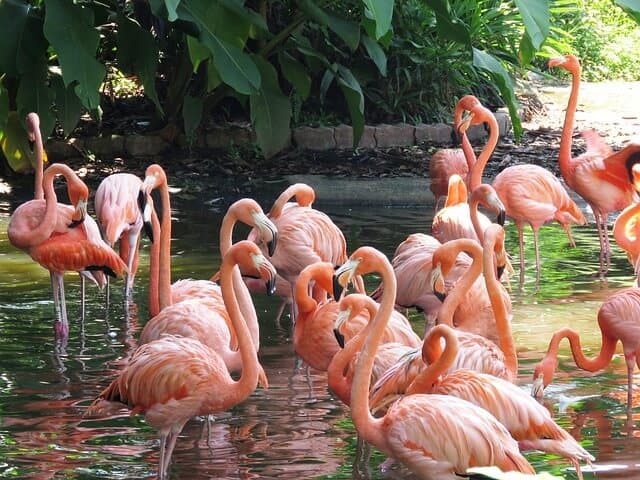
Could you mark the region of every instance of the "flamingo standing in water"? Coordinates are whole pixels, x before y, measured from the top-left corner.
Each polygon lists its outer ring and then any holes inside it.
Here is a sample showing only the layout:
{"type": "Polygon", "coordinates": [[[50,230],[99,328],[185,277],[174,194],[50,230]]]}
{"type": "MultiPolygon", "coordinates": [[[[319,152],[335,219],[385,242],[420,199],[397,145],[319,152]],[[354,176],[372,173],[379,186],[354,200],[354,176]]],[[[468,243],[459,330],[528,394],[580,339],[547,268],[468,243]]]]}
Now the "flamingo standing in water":
{"type": "Polygon", "coordinates": [[[123,403],[137,413],[144,413],[146,422],[160,431],[160,453],[158,479],[166,479],[171,457],[178,436],[190,417],[224,411],[244,401],[256,388],[262,370],[247,326],[241,315],[233,284],[232,272],[235,265],[260,276],[270,283],[275,283],[274,270],[255,244],[248,241],[239,241],[228,250],[222,261],[220,280],[225,305],[237,334],[242,366],[242,373],[237,381],[230,376],[224,361],[216,351],[192,338],[169,335],[141,346],[135,351],[126,367],[97,398],[87,411],[86,415],[99,415],[107,411],[108,405],[103,401],[123,403]]]}
{"type": "MultiPolygon", "coordinates": [[[[423,360],[428,364],[407,388],[405,394],[427,393],[449,395],[466,400],[486,410],[507,428],[522,450],[539,450],[560,455],[569,459],[576,470],[579,478],[583,479],[580,467],[580,461],[592,462],[594,458],[566,431],[561,428],[552,418],[548,410],[520,388],[512,383],[494,376],[465,369],[449,370],[454,364],[459,352],[458,338],[454,330],[445,325],[437,325],[425,337],[422,353],[423,360]],[[443,338],[446,342],[443,352],[441,342],[443,338]]],[[[374,405],[381,400],[372,396],[369,401],[374,405]]]]}
{"type": "Polygon", "coordinates": [[[534,368],[532,394],[536,397],[542,397],[545,389],[552,381],[556,369],[559,345],[563,338],[567,338],[571,348],[571,352],[578,368],[592,372],[600,371],[609,364],[613,357],[619,340],[622,344],[627,370],[627,408],[632,409],[633,373],[636,365],[640,366],[640,289],[635,287],[621,290],[611,295],[604,301],[599,310],[597,316],[602,338],[601,349],[596,357],[588,358],[583,354],[579,333],[571,328],[565,327],[560,329],[553,334],[546,354],[539,364],[534,368]]]}
{"type": "Polygon", "coordinates": [[[55,327],[57,335],[63,339],[68,337],[68,324],[63,277],[64,271],[74,271],[101,270],[113,276],[123,276],[127,270],[126,266],[109,246],[101,239],[95,221],[92,225],[95,229],[87,228],[87,218],[86,209],[89,193],[88,188],[72,169],[63,164],[53,164],[45,171],[43,180],[44,200],[33,200],[20,205],[12,215],[8,228],[8,237],[12,245],[25,251],[37,262],[50,272],[57,320],[55,327]],[[72,206],[65,205],[58,203],[53,184],[56,175],[63,175],[67,181],[67,186],[72,206]]]}
{"type": "Polygon", "coordinates": [[[633,164],[640,162],[640,143],[635,142],[614,153],[596,132],[589,130],[583,131],[582,134],[586,142],[586,152],[572,159],[572,137],[579,92],[581,69],[579,59],[573,55],[565,55],[548,60],[549,67],[559,67],[569,71],[572,77],[571,91],[566,110],[559,150],[559,165],[561,174],[568,186],[582,197],[589,205],[594,215],[600,241],[599,274],[605,277],[610,263],[610,251],[607,215],[611,212],[623,209],[636,199],[635,190],[629,179],[631,175],[630,171],[633,164]]]}
{"type": "MultiPolygon", "coordinates": [[[[272,254],[263,250],[282,277],[289,283],[293,298],[292,304],[292,319],[295,323],[296,314],[295,309],[295,285],[297,277],[306,266],[318,262],[328,262],[335,266],[339,265],[345,262],[347,258],[346,240],[341,231],[325,213],[311,207],[315,197],[315,191],[309,185],[302,183],[297,183],[286,188],[275,201],[268,215],[277,227],[279,234],[279,246],[276,252],[272,254]],[[297,202],[289,202],[294,196],[297,202]]],[[[252,230],[247,238],[261,244],[260,240],[256,236],[256,231],[252,230]]],[[[359,291],[364,291],[364,285],[359,280],[356,284],[359,291]]]]}
{"type": "Polygon", "coordinates": [[[128,173],[117,173],[104,178],[96,191],[94,201],[97,219],[102,228],[104,240],[112,247],[119,241],[119,251],[120,257],[127,265],[129,272],[125,284],[125,298],[129,298],[132,291],[135,275],[138,269],[140,236],[143,226],[142,213],[139,208],[138,201],[142,180],[135,175],[128,173]]]}
{"type": "Polygon", "coordinates": [[[509,434],[505,427],[486,411],[466,401],[447,396],[418,394],[405,396],[392,404],[382,418],[374,418],[370,412],[369,391],[373,364],[385,325],[394,308],[395,302],[396,281],[391,264],[382,253],[370,247],[360,247],[350,256],[349,260],[335,272],[336,278],[343,286],[350,276],[378,272],[385,285],[380,306],[359,358],[354,375],[351,396],[351,413],[353,422],[359,436],[376,447],[388,456],[402,462],[412,471],[424,479],[453,479],[471,467],[495,465],[505,471],[518,471],[524,473],[535,473],[532,467],[520,453],[516,442],[509,434]]]}
{"type": "MultiPolygon", "coordinates": [[[[571,199],[563,185],[551,172],[537,165],[527,164],[508,167],[498,174],[492,184],[504,206],[508,217],[512,218],[518,229],[520,253],[520,285],[524,284],[524,224],[528,222],[533,231],[536,260],[536,285],[540,282],[540,256],[538,242],[538,231],[543,224],[553,220],[558,221],[567,233],[571,245],[575,246],[570,229],[571,223],[585,224],[586,220],[576,203],[571,199]]],[[[490,110],[478,103],[471,111],[465,121],[474,124],[488,123],[490,132],[489,139],[471,172],[470,188],[473,189],[480,185],[483,171],[497,144],[499,129],[496,118],[490,110]]]]}
{"type": "Polygon", "coordinates": [[[448,194],[449,180],[452,175],[457,174],[466,182],[468,181],[468,176],[475,162],[475,157],[471,156],[465,155],[464,148],[471,148],[468,138],[465,131],[460,132],[458,128],[462,119],[462,115],[465,110],[470,110],[479,101],[471,95],[467,95],[460,98],[456,105],[454,112],[454,129],[461,134],[461,140],[463,148],[451,148],[441,149],[435,152],[431,157],[429,163],[430,189],[434,195],[435,199],[435,210],[437,213],[440,203],[440,198],[448,194]]]}

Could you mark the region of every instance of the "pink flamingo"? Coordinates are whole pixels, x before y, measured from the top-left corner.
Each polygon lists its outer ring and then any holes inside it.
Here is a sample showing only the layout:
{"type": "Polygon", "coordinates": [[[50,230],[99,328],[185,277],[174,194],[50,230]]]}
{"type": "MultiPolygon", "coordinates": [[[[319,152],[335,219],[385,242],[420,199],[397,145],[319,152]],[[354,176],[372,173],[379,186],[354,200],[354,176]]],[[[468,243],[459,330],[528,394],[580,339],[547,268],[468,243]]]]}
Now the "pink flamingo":
{"type": "MultiPolygon", "coordinates": [[[[430,365],[421,371],[404,393],[408,395],[422,393],[450,395],[470,402],[486,410],[505,426],[522,450],[532,449],[553,453],[568,458],[576,470],[579,478],[583,479],[580,467],[580,461],[592,462],[594,458],[566,431],[561,428],[552,418],[548,410],[520,388],[512,383],[494,376],[465,369],[450,370],[457,358],[459,349],[457,336],[451,328],[445,325],[437,325],[426,336],[422,350],[423,360],[430,365]],[[442,338],[446,341],[444,352],[441,345],[442,338]]],[[[370,398],[371,403],[376,406],[376,399],[370,398]]]]}
{"type": "MultiPolygon", "coordinates": [[[[286,188],[275,201],[268,215],[277,227],[279,234],[279,246],[276,252],[268,257],[279,273],[289,284],[294,300],[291,304],[293,308],[292,318],[295,322],[295,288],[296,278],[305,266],[318,262],[328,262],[334,265],[339,265],[347,259],[346,241],[341,231],[325,213],[311,207],[315,197],[315,191],[308,185],[301,183],[297,183],[286,188]],[[289,202],[294,196],[297,202],[289,202]]],[[[255,230],[249,233],[249,239],[257,242],[255,230]]],[[[360,281],[357,284],[359,291],[364,291],[364,285],[360,281]]]]}
{"type": "Polygon", "coordinates": [[[86,208],[89,192],[87,187],[71,168],[62,164],[53,164],[46,171],[43,178],[44,200],[33,200],[20,205],[12,215],[8,228],[8,236],[11,243],[26,252],[37,262],[50,272],[57,320],[55,327],[60,338],[68,338],[68,325],[63,277],[64,271],[73,271],[102,270],[112,275],[123,276],[126,271],[126,266],[106,243],[102,241],[96,227],[95,231],[85,225],[87,219],[86,208]],[[68,191],[73,207],[58,203],[53,184],[55,177],[60,174],[66,178],[68,191]]]}
{"type": "MultiPolygon", "coordinates": [[[[579,208],[556,177],[550,172],[539,166],[527,164],[508,167],[498,174],[492,184],[506,210],[506,215],[512,218],[518,229],[520,252],[520,285],[524,284],[524,224],[528,222],[533,231],[536,257],[536,283],[539,284],[540,276],[540,258],[538,242],[538,232],[541,226],[547,222],[554,220],[558,221],[567,233],[571,245],[575,246],[570,229],[570,223],[585,224],[586,220],[579,208]]],[[[465,121],[474,124],[488,122],[490,137],[471,174],[470,188],[475,189],[481,182],[482,172],[497,143],[498,137],[498,123],[491,111],[479,104],[470,111],[470,115],[465,121]]]]}
{"type": "Polygon", "coordinates": [[[602,342],[600,351],[596,357],[588,358],[584,355],[578,332],[568,327],[561,328],[552,335],[547,352],[541,362],[535,367],[533,377],[532,395],[542,397],[545,389],[553,379],[554,374],[557,367],[557,360],[560,341],[566,337],[569,341],[572,355],[578,368],[592,372],[600,371],[609,364],[613,357],[618,340],[622,343],[627,370],[627,406],[630,410],[632,406],[633,374],[636,363],[640,368],[640,289],[634,287],[621,290],[609,296],[603,303],[598,312],[598,325],[601,332],[602,342]]]}
{"type": "Polygon", "coordinates": [[[569,187],[577,193],[588,203],[594,214],[600,242],[600,276],[606,276],[610,262],[610,252],[607,216],[610,212],[622,209],[634,201],[635,190],[629,181],[631,165],[640,162],[640,143],[635,142],[628,145],[623,149],[614,153],[595,131],[588,130],[582,132],[587,148],[586,152],[572,159],[571,151],[573,130],[578,99],[581,72],[580,61],[573,55],[565,55],[561,57],[552,58],[548,63],[549,67],[559,67],[569,71],[572,77],[571,91],[567,106],[559,150],[559,164],[561,175],[569,187]]]}
{"type": "Polygon", "coordinates": [[[140,236],[143,225],[142,214],[138,205],[138,201],[142,180],[133,174],[127,173],[117,173],[104,178],[96,191],[94,201],[97,219],[102,228],[105,240],[112,248],[119,240],[119,251],[120,257],[127,265],[129,273],[125,285],[125,297],[128,298],[131,294],[134,280],[138,267],[140,236]]]}
{"type": "MultiPolygon", "coordinates": [[[[621,212],[616,219],[613,228],[613,235],[616,242],[627,254],[628,258],[634,269],[634,273],[636,277],[635,286],[638,286],[638,276],[640,272],[640,203],[632,203],[621,212]]],[[[634,185],[636,189],[640,188],[640,164],[634,164],[631,170],[631,173],[634,185]]]]}
{"type": "MultiPolygon", "coordinates": [[[[435,199],[435,210],[437,213],[439,206],[441,197],[449,194],[448,193],[449,180],[452,175],[457,174],[467,183],[469,173],[475,162],[475,157],[465,155],[464,148],[471,148],[466,132],[460,132],[463,148],[453,148],[441,149],[435,152],[431,157],[429,163],[430,189],[434,195],[435,199]]],[[[475,97],[467,95],[460,98],[456,105],[454,112],[454,128],[457,132],[462,119],[462,115],[465,110],[471,110],[477,101],[475,97]]]]}
{"type": "Polygon", "coordinates": [[[221,356],[213,349],[192,338],[169,335],[141,346],[135,351],[126,367],[97,398],[84,415],[100,415],[108,411],[108,402],[123,403],[135,413],[144,413],[146,422],[160,431],[160,453],[158,479],[167,479],[167,472],[178,435],[190,417],[224,411],[244,401],[256,388],[262,370],[247,327],[242,317],[234,291],[232,275],[233,268],[238,264],[246,271],[251,271],[271,282],[275,282],[274,271],[255,244],[247,241],[240,241],[231,247],[224,256],[221,268],[221,282],[225,305],[238,337],[240,354],[242,358],[242,373],[237,381],[232,378],[221,356]]]}
{"type": "Polygon", "coordinates": [[[385,325],[395,305],[396,281],[391,264],[382,253],[370,247],[360,247],[351,256],[349,260],[335,272],[336,279],[342,284],[355,274],[362,275],[372,272],[379,273],[385,285],[382,301],[357,363],[351,393],[351,413],[353,422],[359,436],[379,449],[386,455],[402,462],[413,472],[423,478],[451,478],[466,471],[469,467],[495,465],[503,470],[534,473],[533,468],[519,452],[517,443],[509,434],[505,427],[486,411],[466,401],[449,396],[416,394],[405,396],[393,403],[382,417],[374,418],[370,412],[369,391],[373,364],[385,325]]]}

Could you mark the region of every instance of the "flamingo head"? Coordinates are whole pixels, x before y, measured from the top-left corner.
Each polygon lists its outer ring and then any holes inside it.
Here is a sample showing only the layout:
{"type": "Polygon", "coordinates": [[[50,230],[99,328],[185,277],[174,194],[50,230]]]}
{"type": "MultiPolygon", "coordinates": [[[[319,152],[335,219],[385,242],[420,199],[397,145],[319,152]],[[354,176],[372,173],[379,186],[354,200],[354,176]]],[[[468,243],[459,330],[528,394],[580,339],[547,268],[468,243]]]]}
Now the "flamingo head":
{"type": "Polygon", "coordinates": [[[231,257],[239,267],[242,272],[247,272],[247,275],[258,277],[265,281],[267,295],[271,295],[275,294],[277,273],[275,267],[266,258],[255,243],[247,240],[243,240],[234,244],[227,252],[223,258],[231,257]]]}
{"type": "Polygon", "coordinates": [[[344,289],[351,283],[356,276],[364,275],[369,273],[382,271],[382,266],[386,266],[390,270],[394,269],[387,258],[381,251],[369,246],[363,246],[354,251],[347,261],[335,270],[333,278],[334,280],[334,298],[340,298],[344,289]]]}
{"type": "Polygon", "coordinates": [[[474,108],[480,103],[478,99],[472,95],[465,95],[459,99],[454,110],[454,128],[458,129],[462,120],[463,113],[466,111],[470,111],[474,108]]]}
{"type": "Polygon", "coordinates": [[[543,398],[545,388],[550,384],[553,379],[555,368],[555,362],[545,359],[535,366],[533,376],[533,380],[531,392],[531,395],[536,398],[543,398]]]}
{"type": "Polygon", "coordinates": [[[73,228],[83,223],[87,215],[87,211],[89,192],[87,185],[78,177],[73,177],[68,180],[68,192],[71,203],[74,207],[74,212],[72,216],[72,220],[68,227],[73,228]]]}
{"type": "Polygon", "coordinates": [[[442,267],[440,263],[434,263],[431,271],[430,278],[430,282],[431,288],[435,296],[443,303],[447,295],[444,277],[442,270],[442,267]]]}
{"type": "MultiPolygon", "coordinates": [[[[341,348],[344,348],[345,344],[345,338],[341,331],[342,326],[349,321],[352,316],[352,307],[348,305],[343,305],[341,300],[340,305],[340,309],[337,315],[334,323],[334,327],[333,331],[337,341],[341,348]]],[[[348,295],[343,298],[343,300],[348,298],[352,295],[348,295]]]]}
{"type": "Polygon", "coordinates": [[[506,211],[505,207],[494,188],[488,184],[481,184],[472,192],[471,201],[477,198],[478,202],[488,209],[496,213],[496,222],[503,227],[506,219],[506,211]]]}
{"type": "Polygon", "coordinates": [[[157,164],[153,164],[148,166],[145,172],[145,178],[141,187],[141,191],[148,195],[154,189],[162,186],[167,184],[167,178],[166,174],[161,166],[157,164]]]}
{"type": "Polygon", "coordinates": [[[576,56],[571,54],[561,56],[552,58],[548,62],[549,68],[558,67],[562,68],[570,72],[580,72],[580,64],[579,60],[576,56]]]}
{"type": "Polygon", "coordinates": [[[276,248],[278,235],[277,227],[275,225],[264,213],[262,209],[251,211],[252,222],[249,224],[253,224],[255,228],[259,231],[261,240],[267,244],[268,254],[271,257],[274,253],[276,248]]]}

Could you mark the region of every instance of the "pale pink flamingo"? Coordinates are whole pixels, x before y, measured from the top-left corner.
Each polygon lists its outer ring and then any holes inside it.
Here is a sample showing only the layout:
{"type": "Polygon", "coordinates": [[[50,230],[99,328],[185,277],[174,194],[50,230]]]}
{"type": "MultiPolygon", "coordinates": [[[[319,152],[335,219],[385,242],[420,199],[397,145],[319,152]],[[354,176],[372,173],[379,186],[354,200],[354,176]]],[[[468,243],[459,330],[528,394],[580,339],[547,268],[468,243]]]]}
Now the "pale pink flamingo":
{"type": "MultiPolygon", "coordinates": [[[[422,351],[423,360],[428,364],[407,388],[404,394],[408,395],[422,393],[449,395],[466,400],[486,410],[505,426],[522,450],[539,450],[559,455],[568,458],[577,471],[578,477],[582,479],[580,461],[592,462],[595,458],[581,446],[573,437],[553,420],[548,410],[520,388],[512,383],[500,378],[466,369],[449,370],[454,364],[459,352],[458,338],[454,330],[445,325],[437,325],[426,335],[422,351]],[[441,342],[444,338],[445,342],[444,352],[441,342]]],[[[370,401],[373,406],[382,399],[371,397],[370,401]]]]}
{"type": "MultiPolygon", "coordinates": [[[[543,224],[554,220],[558,221],[567,233],[571,245],[575,246],[570,229],[571,223],[585,224],[586,220],[576,203],[570,197],[563,185],[551,172],[537,165],[526,164],[508,167],[498,174],[492,184],[506,210],[506,215],[514,221],[518,229],[520,252],[520,285],[524,284],[524,224],[528,222],[533,231],[536,257],[536,283],[539,284],[540,276],[540,258],[538,242],[538,231],[543,224]]],[[[482,174],[486,164],[497,144],[499,127],[496,119],[492,112],[480,104],[470,110],[470,115],[465,121],[474,124],[489,123],[489,139],[471,174],[470,188],[473,189],[480,185],[482,174]]]]}
{"type": "MultiPolygon", "coordinates": [[[[275,201],[268,215],[277,227],[279,234],[279,245],[277,251],[271,255],[262,246],[263,250],[282,277],[289,282],[293,298],[292,320],[295,321],[295,283],[297,277],[305,266],[318,262],[328,262],[336,266],[342,264],[347,258],[346,238],[328,215],[311,207],[315,197],[315,192],[311,186],[303,183],[297,183],[286,188],[275,201]],[[296,202],[290,202],[291,198],[296,198],[296,202]]],[[[256,233],[253,229],[249,235],[249,239],[260,243],[256,237],[256,233]]],[[[364,291],[364,284],[357,282],[358,291],[364,291]]]]}
{"type": "MultiPolygon", "coordinates": [[[[640,270],[640,203],[632,203],[621,212],[616,219],[613,228],[613,235],[616,242],[626,253],[628,258],[634,269],[635,281],[635,286],[640,286],[638,285],[640,270]]],[[[634,164],[631,170],[631,174],[634,185],[636,189],[640,188],[640,164],[634,164]]]]}
{"type": "Polygon", "coordinates": [[[458,128],[462,119],[462,115],[465,110],[469,110],[474,106],[477,100],[474,96],[467,95],[460,98],[456,105],[454,112],[454,129],[461,134],[461,139],[463,148],[451,148],[441,149],[435,152],[430,158],[429,165],[430,189],[434,195],[435,199],[435,211],[437,212],[440,204],[440,200],[442,196],[448,195],[449,180],[452,175],[457,174],[466,182],[468,181],[468,176],[475,162],[475,157],[469,156],[464,154],[464,148],[471,148],[468,138],[465,131],[459,132],[458,128]]]}
{"type": "Polygon", "coordinates": [[[275,282],[274,271],[255,244],[247,241],[240,241],[231,247],[224,256],[221,268],[221,282],[224,302],[238,337],[239,349],[242,359],[242,373],[237,381],[231,377],[223,360],[216,351],[192,338],[168,335],[139,347],[123,370],[99,396],[89,408],[86,415],[101,415],[109,408],[103,401],[123,403],[134,413],[144,413],[146,422],[160,432],[160,453],[158,479],[165,479],[177,438],[186,423],[191,417],[224,411],[244,401],[256,388],[262,370],[248,329],[242,317],[234,290],[232,272],[235,265],[240,264],[245,271],[252,271],[271,282],[275,282]]]}
{"type": "MultiPolygon", "coordinates": [[[[339,303],[339,310],[335,319],[334,332],[336,338],[342,347],[333,357],[327,369],[327,380],[329,388],[343,403],[350,406],[351,389],[355,365],[359,353],[372,326],[372,321],[379,308],[379,304],[364,294],[354,293],[342,297],[339,303]],[[345,342],[343,327],[365,311],[369,317],[366,326],[345,342]]],[[[401,357],[411,352],[421,344],[422,340],[416,335],[407,319],[394,309],[386,327],[379,347],[376,353],[376,359],[372,369],[372,384],[386,371],[400,361],[401,357]]]]}
{"type": "Polygon", "coordinates": [[[57,320],[55,326],[57,334],[62,338],[68,337],[68,325],[63,277],[64,271],[73,271],[102,270],[112,275],[123,276],[126,271],[126,266],[109,246],[101,239],[95,222],[89,225],[95,226],[95,231],[88,227],[86,209],[89,192],[87,187],[71,168],[63,164],[53,164],[46,171],[43,178],[44,200],[31,200],[19,206],[12,215],[8,228],[8,238],[13,245],[29,254],[32,258],[50,272],[57,320]],[[63,175],[67,181],[67,187],[73,207],[58,203],[53,184],[56,175],[63,175]]]}
{"type": "Polygon", "coordinates": [[[572,77],[571,91],[566,110],[559,152],[559,166],[561,174],[567,185],[584,199],[589,205],[594,215],[598,231],[600,246],[600,276],[606,276],[610,261],[610,252],[607,215],[611,212],[623,209],[636,199],[635,189],[629,181],[632,164],[640,162],[640,143],[631,143],[621,150],[614,153],[596,132],[589,130],[583,131],[582,134],[586,142],[586,152],[573,158],[571,153],[573,129],[578,101],[581,71],[580,62],[574,55],[565,55],[561,57],[552,58],[548,63],[549,67],[559,67],[569,71],[572,77]]]}
{"type": "Polygon", "coordinates": [[[370,247],[360,247],[351,255],[349,260],[334,273],[341,284],[351,276],[376,272],[382,277],[385,287],[381,304],[365,343],[356,366],[351,394],[351,413],[353,422],[359,436],[376,447],[389,457],[402,462],[413,472],[425,479],[452,479],[465,472],[469,467],[495,465],[504,470],[534,473],[533,468],[520,453],[516,442],[509,434],[505,427],[486,411],[466,401],[447,396],[418,394],[405,396],[393,403],[381,418],[374,418],[370,412],[369,391],[373,364],[385,325],[394,308],[395,302],[396,281],[391,264],[382,253],[370,247]]]}
{"type": "Polygon", "coordinates": [[[586,371],[594,372],[604,369],[611,361],[615,352],[618,341],[622,343],[627,370],[627,408],[632,409],[633,373],[636,365],[640,366],[640,288],[633,287],[621,290],[609,296],[600,307],[597,316],[602,338],[600,352],[594,358],[588,358],[584,355],[578,332],[568,327],[561,328],[552,335],[547,352],[542,360],[534,369],[533,379],[532,394],[537,397],[542,397],[545,389],[553,379],[557,364],[559,344],[563,338],[567,338],[571,348],[571,352],[577,367],[586,371]]]}
{"type": "Polygon", "coordinates": [[[112,247],[119,241],[119,251],[120,257],[127,265],[129,272],[125,285],[125,298],[129,298],[132,291],[135,275],[138,269],[140,236],[143,226],[142,214],[139,207],[138,202],[142,180],[135,175],[128,173],[115,173],[102,180],[96,191],[94,202],[97,218],[102,230],[105,241],[112,247]]]}

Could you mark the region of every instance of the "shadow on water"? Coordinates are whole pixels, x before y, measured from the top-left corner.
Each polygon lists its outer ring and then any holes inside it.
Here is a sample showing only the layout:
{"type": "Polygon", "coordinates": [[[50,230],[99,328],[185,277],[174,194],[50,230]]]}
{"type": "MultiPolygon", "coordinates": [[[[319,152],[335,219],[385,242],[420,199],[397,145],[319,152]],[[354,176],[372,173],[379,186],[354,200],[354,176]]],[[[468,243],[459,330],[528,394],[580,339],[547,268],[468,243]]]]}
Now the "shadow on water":
{"type": "MultiPolygon", "coordinates": [[[[99,419],[82,419],[85,408],[118,372],[135,346],[140,331],[147,319],[148,243],[145,239],[133,304],[124,309],[120,283],[114,283],[109,313],[105,309],[103,293],[88,288],[86,321],[80,322],[78,277],[74,273],[66,276],[71,327],[69,343],[62,349],[55,346],[52,329],[53,306],[47,273],[9,245],[5,234],[9,213],[15,206],[13,201],[0,206],[0,460],[0,477],[31,478],[132,479],[153,477],[158,459],[157,434],[138,416],[120,415],[99,419]]],[[[383,474],[377,468],[384,458],[376,450],[362,460],[356,449],[356,435],[347,410],[327,390],[325,374],[299,366],[292,348],[288,318],[278,327],[273,320],[279,300],[258,295],[254,298],[261,325],[261,359],[270,382],[269,390],[258,390],[243,404],[216,417],[210,434],[201,418],[189,421],[178,441],[171,470],[172,478],[204,479],[209,478],[412,478],[402,469],[383,474]]],[[[610,277],[605,283],[595,277],[598,249],[594,225],[573,228],[578,248],[569,248],[565,233],[555,224],[541,230],[542,278],[539,292],[535,288],[535,269],[531,232],[526,230],[526,281],[521,292],[513,282],[513,327],[521,363],[519,381],[528,390],[533,366],[542,356],[552,331],[566,324],[580,331],[589,356],[599,351],[600,337],[596,322],[596,311],[607,296],[632,282],[631,269],[624,255],[615,247],[610,277]]],[[[584,478],[640,478],[640,395],[631,418],[627,420],[625,364],[620,354],[608,368],[595,374],[577,370],[563,343],[557,377],[545,402],[559,423],[575,437],[598,459],[584,478]]],[[[429,232],[433,206],[423,204],[391,207],[323,202],[320,195],[315,206],[327,212],[345,233],[350,250],[367,243],[390,255],[410,232],[429,232]]],[[[174,199],[173,278],[208,278],[219,266],[217,233],[228,203],[224,200],[182,200],[178,194],[174,199]]],[[[526,455],[536,469],[576,479],[576,474],[562,458],[533,452],[526,455]]],[[[514,267],[518,269],[518,241],[514,225],[507,224],[507,241],[514,267]]],[[[266,186],[255,196],[267,209],[283,184],[266,186]]],[[[416,331],[423,332],[421,315],[411,314],[416,331]]],[[[244,237],[248,230],[238,227],[236,238],[244,237]]]]}

